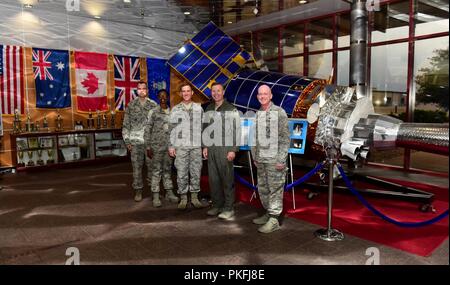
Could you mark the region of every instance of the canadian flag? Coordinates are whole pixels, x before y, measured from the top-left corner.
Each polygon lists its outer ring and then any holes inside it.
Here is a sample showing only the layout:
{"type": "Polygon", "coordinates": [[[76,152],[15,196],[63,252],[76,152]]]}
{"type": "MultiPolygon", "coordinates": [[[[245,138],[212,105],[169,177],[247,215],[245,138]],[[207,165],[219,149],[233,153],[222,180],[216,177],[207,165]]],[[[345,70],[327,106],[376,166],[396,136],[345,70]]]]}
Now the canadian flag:
{"type": "Polygon", "coordinates": [[[87,52],[79,52],[75,51],[74,55],[76,75],[76,89],[78,111],[107,111],[108,109],[106,89],[107,91],[107,71],[108,55],[104,54],[87,52]]]}

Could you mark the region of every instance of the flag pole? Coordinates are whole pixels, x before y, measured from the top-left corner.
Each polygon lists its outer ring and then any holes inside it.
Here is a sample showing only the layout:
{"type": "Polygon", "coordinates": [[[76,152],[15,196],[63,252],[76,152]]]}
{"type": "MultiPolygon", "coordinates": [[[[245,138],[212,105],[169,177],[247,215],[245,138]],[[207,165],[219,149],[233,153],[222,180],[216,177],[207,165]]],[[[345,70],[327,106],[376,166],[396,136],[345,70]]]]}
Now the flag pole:
{"type": "MultiPolygon", "coordinates": [[[[69,83],[70,87],[72,87],[71,80],[71,72],[72,74],[71,65],[71,58],[70,47],[71,49],[70,42],[70,28],[69,13],[66,9],[67,30],[68,49],[69,57],[69,83]]],[[[72,128],[74,125],[74,109],[73,94],[73,90],[70,90],[71,104],[71,118],[72,128]]],[[[76,85],[75,88],[76,90],[76,85]]]]}

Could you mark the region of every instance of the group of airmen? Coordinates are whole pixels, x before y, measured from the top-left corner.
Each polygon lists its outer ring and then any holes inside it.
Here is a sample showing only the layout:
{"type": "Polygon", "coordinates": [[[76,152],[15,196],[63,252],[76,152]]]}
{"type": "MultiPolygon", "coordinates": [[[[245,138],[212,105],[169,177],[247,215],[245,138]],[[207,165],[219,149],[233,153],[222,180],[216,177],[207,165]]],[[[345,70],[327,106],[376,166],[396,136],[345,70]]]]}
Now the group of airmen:
{"type": "MultiPolygon", "coordinates": [[[[170,109],[168,105],[168,93],[164,89],[158,92],[159,105],[148,97],[147,83],[142,81],[137,84],[137,97],[130,102],[125,111],[122,130],[123,138],[131,157],[133,172],[133,181],[132,186],[135,194],[134,199],[138,202],[142,200],[142,193],[144,188],[142,171],[145,162],[147,170],[147,181],[152,193],[152,206],[161,207],[160,186],[161,179],[165,192],[165,200],[178,204],[178,209],[183,210],[188,207],[188,201],[196,208],[206,207],[199,199],[200,183],[203,159],[207,160],[208,179],[212,205],[206,214],[224,220],[233,220],[235,213],[234,208],[235,198],[233,162],[239,149],[240,139],[240,118],[237,109],[224,98],[224,87],[219,83],[211,83],[212,102],[203,110],[201,105],[193,101],[193,87],[188,83],[182,83],[179,90],[182,101],[170,109]],[[175,192],[172,180],[172,165],[176,167],[177,183],[177,191],[175,192]]],[[[262,107],[256,114],[256,140],[251,150],[257,170],[258,192],[260,200],[266,212],[261,216],[253,219],[253,223],[259,225],[258,232],[269,233],[280,229],[279,219],[283,208],[283,190],[287,170],[286,163],[289,145],[288,117],[283,109],[273,104],[271,89],[266,85],[260,85],[257,98],[262,107]],[[260,138],[268,136],[277,138],[270,143],[260,138]],[[262,136],[259,132],[265,132],[262,136]]]]}

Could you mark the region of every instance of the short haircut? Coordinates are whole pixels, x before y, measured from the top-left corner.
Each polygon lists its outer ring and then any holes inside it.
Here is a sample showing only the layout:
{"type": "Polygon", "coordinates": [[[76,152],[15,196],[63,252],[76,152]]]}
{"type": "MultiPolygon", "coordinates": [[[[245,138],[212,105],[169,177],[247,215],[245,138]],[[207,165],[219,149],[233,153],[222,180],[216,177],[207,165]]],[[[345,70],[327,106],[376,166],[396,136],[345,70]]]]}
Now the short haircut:
{"type": "Polygon", "coordinates": [[[158,90],[157,94],[159,95],[159,94],[163,92],[168,93],[166,89],[162,89],[158,90]]]}
{"type": "Polygon", "coordinates": [[[137,86],[142,85],[140,84],[145,84],[147,88],[148,86],[147,82],[143,81],[139,81],[137,84],[137,86]]]}
{"type": "Polygon", "coordinates": [[[181,92],[182,88],[186,86],[189,86],[193,92],[193,88],[191,84],[187,82],[182,82],[179,88],[180,93],[181,92]]]}
{"type": "Polygon", "coordinates": [[[223,84],[222,84],[218,82],[215,82],[211,84],[211,89],[215,86],[216,86],[220,85],[222,88],[223,90],[224,88],[223,84]]]}

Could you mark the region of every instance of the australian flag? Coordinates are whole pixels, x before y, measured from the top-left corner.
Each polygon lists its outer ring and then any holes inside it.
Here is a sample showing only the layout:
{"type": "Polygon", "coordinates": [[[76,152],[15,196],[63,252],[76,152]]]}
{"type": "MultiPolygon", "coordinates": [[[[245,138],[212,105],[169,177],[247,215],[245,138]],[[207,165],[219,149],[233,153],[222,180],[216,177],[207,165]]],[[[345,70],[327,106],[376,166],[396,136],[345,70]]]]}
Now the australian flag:
{"type": "Polygon", "coordinates": [[[69,55],[68,51],[53,50],[33,48],[32,53],[32,63],[36,89],[36,107],[41,108],[65,108],[71,106],[71,101],[69,69],[69,55]]]}

